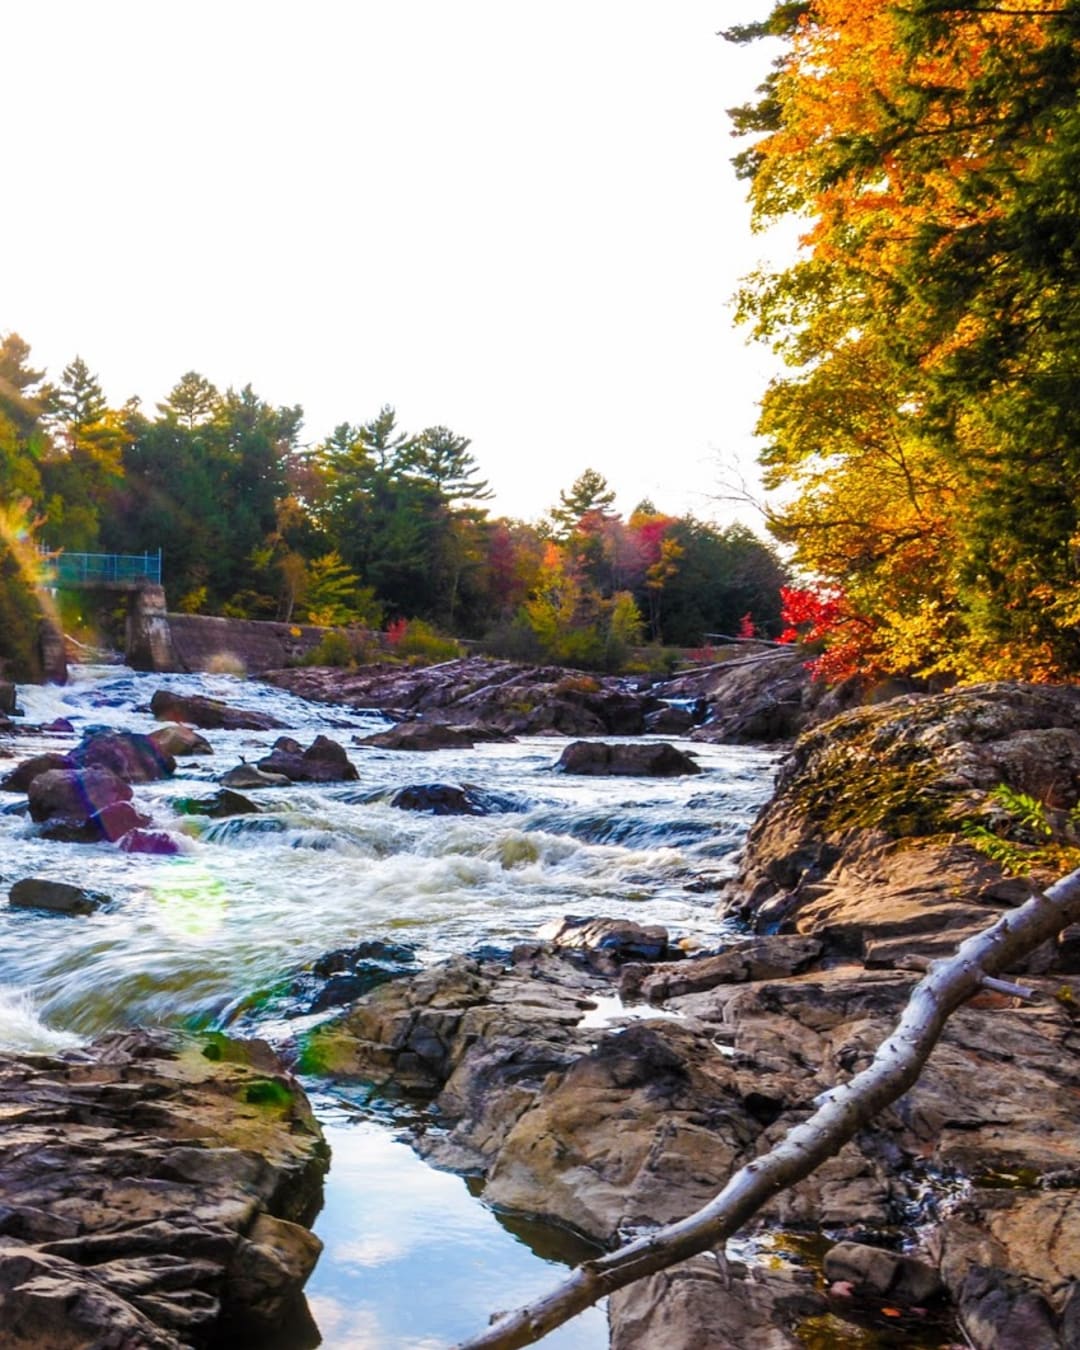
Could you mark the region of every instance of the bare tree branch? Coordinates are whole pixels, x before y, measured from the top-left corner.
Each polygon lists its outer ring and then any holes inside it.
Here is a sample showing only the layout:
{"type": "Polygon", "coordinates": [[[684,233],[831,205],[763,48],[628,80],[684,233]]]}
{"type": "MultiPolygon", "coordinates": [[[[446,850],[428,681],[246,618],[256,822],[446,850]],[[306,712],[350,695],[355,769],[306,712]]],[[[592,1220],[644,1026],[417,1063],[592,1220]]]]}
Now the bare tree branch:
{"type": "Polygon", "coordinates": [[[498,1318],[488,1330],[460,1344],[456,1350],[513,1350],[533,1343],[613,1291],[715,1246],[741,1228],[773,1195],[806,1177],[854,1136],[857,1131],[916,1082],[951,1013],[996,975],[1080,919],[1080,868],[1004,916],[990,928],[964,941],[952,958],[932,963],[926,977],[915,987],[894,1032],[879,1047],[871,1064],[854,1078],[821,1095],[816,1113],[790,1131],[772,1150],[744,1166],[709,1203],[691,1215],[578,1267],[562,1284],[540,1300],[498,1318]]]}

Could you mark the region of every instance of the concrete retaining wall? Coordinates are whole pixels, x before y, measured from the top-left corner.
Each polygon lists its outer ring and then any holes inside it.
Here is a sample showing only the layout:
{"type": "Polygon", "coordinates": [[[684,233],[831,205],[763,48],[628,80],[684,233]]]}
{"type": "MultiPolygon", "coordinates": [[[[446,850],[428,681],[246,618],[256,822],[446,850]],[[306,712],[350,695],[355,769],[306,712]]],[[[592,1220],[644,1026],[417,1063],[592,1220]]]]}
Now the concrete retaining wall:
{"type": "Polygon", "coordinates": [[[279,669],[296,662],[318,645],[329,630],[314,626],[174,613],[167,614],[174,663],[171,668],[179,671],[234,670],[238,673],[256,674],[271,669],[279,669]]]}

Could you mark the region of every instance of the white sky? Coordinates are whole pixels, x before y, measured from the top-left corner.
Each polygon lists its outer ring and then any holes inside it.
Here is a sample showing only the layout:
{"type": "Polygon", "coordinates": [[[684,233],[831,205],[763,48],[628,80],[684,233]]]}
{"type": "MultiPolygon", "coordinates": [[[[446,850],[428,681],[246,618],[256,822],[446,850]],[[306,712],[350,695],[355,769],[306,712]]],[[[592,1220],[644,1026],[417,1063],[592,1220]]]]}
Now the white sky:
{"type": "Polygon", "coordinates": [[[391,402],[405,430],[442,422],[466,437],[496,495],[491,510],[536,519],[588,465],[605,474],[627,513],[646,494],[661,508],[727,522],[735,509],[714,499],[731,457],[752,473],[752,422],[772,361],[733,329],[728,299],[765,247],[751,235],[725,109],[748,99],[767,68],[767,53],[725,43],[715,31],[769,11],[768,0],[490,0],[39,0],[3,7],[4,87],[9,157],[0,227],[0,332],[18,331],[53,376],[81,353],[116,405],[136,393],[149,411],[193,367],[222,387],[250,382],[266,401],[305,407],[305,439],[320,441],[339,421],[363,422],[391,402]]]}

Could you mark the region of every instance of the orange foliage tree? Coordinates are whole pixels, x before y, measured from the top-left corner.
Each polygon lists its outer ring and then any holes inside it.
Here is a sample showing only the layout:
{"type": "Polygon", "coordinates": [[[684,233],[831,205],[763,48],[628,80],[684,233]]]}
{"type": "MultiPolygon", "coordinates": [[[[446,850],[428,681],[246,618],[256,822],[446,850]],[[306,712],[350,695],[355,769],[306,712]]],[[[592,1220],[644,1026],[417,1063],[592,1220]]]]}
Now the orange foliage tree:
{"type": "Polygon", "coordinates": [[[788,369],[765,394],[760,422],[767,482],[789,488],[773,527],[805,569],[840,589],[859,623],[855,665],[971,679],[1008,674],[1045,679],[1080,670],[1080,397],[1075,393],[1080,332],[1080,257],[1074,244],[1080,202],[1080,12],[1063,0],[962,4],[925,0],[901,6],[870,0],[812,0],[777,4],[767,22],[728,35],[738,39],[780,35],[785,46],[759,101],[734,113],[737,128],[755,138],[739,159],[759,225],[796,212],[808,222],[794,265],[747,279],[740,312],[783,357],[788,369]]]}

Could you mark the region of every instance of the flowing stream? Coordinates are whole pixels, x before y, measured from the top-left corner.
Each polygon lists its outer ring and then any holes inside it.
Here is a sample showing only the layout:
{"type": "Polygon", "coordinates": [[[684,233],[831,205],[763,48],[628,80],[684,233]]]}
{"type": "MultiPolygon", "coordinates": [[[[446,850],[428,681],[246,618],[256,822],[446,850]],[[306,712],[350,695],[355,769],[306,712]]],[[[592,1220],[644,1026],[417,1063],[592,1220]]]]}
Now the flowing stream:
{"type": "MultiPolygon", "coordinates": [[[[304,746],[320,732],[346,745],[360,781],[326,786],[296,785],[253,793],[261,814],[220,820],[178,814],[175,799],[209,794],[226,768],[260,758],[282,732],[206,732],[215,755],[182,760],[173,779],[135,787],[135,804],[180,845],[175,857],[126,854],[111,845],[71,845],[41,840],[24,812],[25,795],[0,793],[0,879],[4,890],[26,875],[74,882],[110,897],[91,917],[72,918],[0,906],[0,1044],[15,1049],[56,1049],[117,1026],[162,1025],[235,1028],[278,1041],[294,1026],[281,989],[326,952],[376,938],[407,944],[423,964],[484,945],[505,948],[566,914],[619,916],[666,924],[673,937],[715,945],[719,932],[710,885],[729,874],[731,856],[770,790],[775,754],[757,748],[692,745],[705,773],[681,779],[576,778],[552,772],[564,742],[546,737],[425,754],[357,747],[352,740],[388,725],[380,713],[306,702],[264,685],[224,676],[144,676],[121,667],[75,667],[69,686],[19,689],[27,725],[67,719],[75,730],[0,739],[13,764],[43,750],[67,750],[91,727],[151,731],[150,696],[159,686],[213,697],[275,715],[304,746]],[[477,785],[494,808],[484,817],[438,817],[392,808],[388,797],[401,786],[435,781],[477,785]]],[[[396,1137],[394,1120],[313,1082],[308,1084],[334,1154],[323,1211],[314,1228],[327,1245],[308,1287],[309,1302],[327,1347],[343,1350],[437,1350],[483,1325],[493,1308],[514,1306],[551,1286],[552,1261],[580,1256],[529,1225],[492,1213],[463,1179],[428,1168],[396,1137]]],[[[567,1350],[607,1345],[604,1316],[596,1309],[545,1342],[567,1350]]]]}

